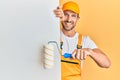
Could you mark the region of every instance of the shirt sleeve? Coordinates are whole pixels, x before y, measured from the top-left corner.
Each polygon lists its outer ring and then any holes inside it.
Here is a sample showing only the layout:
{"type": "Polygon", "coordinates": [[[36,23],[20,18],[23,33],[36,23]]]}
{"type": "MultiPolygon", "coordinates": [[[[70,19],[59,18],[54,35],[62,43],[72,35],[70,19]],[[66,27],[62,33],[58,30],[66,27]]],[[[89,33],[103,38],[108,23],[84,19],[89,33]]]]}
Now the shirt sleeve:
{"type": "Polygon", "coordinates": [[[83,36],[82,41],[82,48],[92,48],[90,49],[98,48],[94,41],[88,36],[83,36]]]}

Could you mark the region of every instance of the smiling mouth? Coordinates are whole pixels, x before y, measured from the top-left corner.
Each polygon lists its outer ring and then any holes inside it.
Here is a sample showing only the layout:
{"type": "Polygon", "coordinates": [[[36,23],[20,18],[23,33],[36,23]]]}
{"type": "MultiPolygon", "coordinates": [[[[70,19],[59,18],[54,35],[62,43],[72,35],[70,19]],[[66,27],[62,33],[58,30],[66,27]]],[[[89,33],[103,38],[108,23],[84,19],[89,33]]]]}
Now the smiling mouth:
{"type": "Polygon", "coordinates": [[[73,23],[71,22],[66,21],[65,24],[70,25],[73,23]]]}
{"type": "Polygon", "coordinates": [[[64,22],[64,25],[62,22],[63,28],[64,30],[69,31],[73,29],[75,27],[71,24],[74,24],[70,22],[64,22]]]}

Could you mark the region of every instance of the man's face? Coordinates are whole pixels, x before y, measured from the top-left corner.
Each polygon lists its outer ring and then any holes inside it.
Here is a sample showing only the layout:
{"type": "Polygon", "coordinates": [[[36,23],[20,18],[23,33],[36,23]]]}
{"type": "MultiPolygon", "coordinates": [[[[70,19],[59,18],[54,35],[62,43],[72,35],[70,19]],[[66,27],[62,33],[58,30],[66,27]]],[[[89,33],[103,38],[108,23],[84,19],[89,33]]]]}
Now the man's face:
{"type": "Polygon", "coordinates": [[[78,14],[75,13],[69,10],[65,10],[67,11],[64,11],[64,21],[62,21],[62,25],[64,30],[69,31],[73,29],[76,25],[77,20],[79,19],[78,14]]]}

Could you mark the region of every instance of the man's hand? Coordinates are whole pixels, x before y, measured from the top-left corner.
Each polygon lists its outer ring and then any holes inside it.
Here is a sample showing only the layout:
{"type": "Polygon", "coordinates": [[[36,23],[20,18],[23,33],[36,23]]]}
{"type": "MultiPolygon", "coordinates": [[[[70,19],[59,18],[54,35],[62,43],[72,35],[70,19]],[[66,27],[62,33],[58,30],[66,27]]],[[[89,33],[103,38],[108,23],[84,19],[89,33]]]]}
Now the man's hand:
{"type": "Polygon", "coordinates": [[[88,48],[84,48],[80,49],[77,49],[73,51],[72,56],[73,59],[84,60],[85,60],[87,56],[88,56],[93,52],[92,49],[88,48]]]}
{"type": "Polygon", "coordinates": [[[59,18],[60,18],[61,21],[64,20],[64,14],[62,10],[61,6],[58,6],[54,11],[55,16],[59,18]]]}

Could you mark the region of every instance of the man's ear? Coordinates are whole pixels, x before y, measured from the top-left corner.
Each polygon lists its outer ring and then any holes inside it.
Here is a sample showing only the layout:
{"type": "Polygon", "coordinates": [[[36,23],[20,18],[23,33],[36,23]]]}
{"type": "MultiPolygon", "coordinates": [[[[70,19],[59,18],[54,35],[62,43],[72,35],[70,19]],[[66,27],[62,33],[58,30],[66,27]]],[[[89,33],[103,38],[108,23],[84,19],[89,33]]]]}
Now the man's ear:
{"type": "Polygon", "coordinates": [[[78,17],[78,21],[80,19],[79,15],[78,17]]]}

